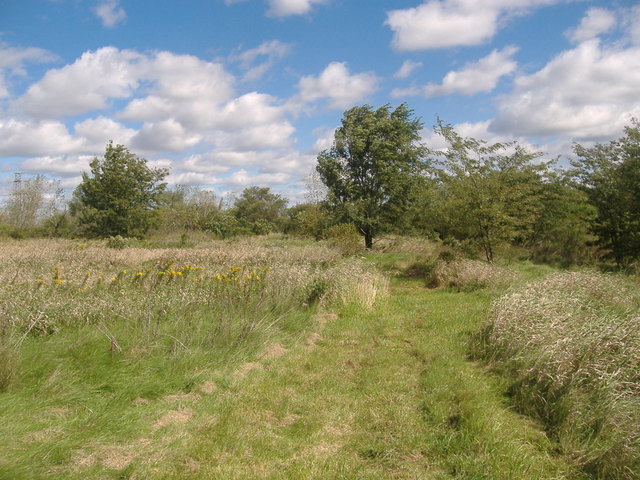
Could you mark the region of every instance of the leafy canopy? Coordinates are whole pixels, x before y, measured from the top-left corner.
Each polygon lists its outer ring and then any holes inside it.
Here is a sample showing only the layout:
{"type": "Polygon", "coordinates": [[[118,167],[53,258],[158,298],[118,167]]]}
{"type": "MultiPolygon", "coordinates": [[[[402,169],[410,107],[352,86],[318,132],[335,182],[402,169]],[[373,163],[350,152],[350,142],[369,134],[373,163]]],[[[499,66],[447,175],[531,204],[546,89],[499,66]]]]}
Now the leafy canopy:
{"type": "Polygon", "coordinates": [[[106,147],[106,152],[102,159],[95,157],[90,164],[91,175],[83,172],[82,181],[75,191],[71,210],[78,215],[80,224],[90,236],[105,237],[120,235],[127,237],[140,237],[157,224],[159,217],[158,211],[160,195],[167,186],[161,181],[170,173],[165,168],[149,168],[146,160],[133,154],[123,145],[114,145],[110,141],[106,147]]]}
{"type": "Polygon", "coordinates": [[[380,232],[397,224],[408,208],[412,197],[413,186],[419,181],[426,167],[425,158],[426,148],[419,142],[422,122],[413,116],[413,111],[404,103],[392,110],[389,104],[375,110],[369,105],[355,107],[345,112],[342,119],[342,126],[335,131],[333,146],[319,154],[316,168],[321,180],[327,187],[327,205],[340,220],[353,223],[364,237],[366,247],[371,249],[373,237],[380,232]]]}
{"type": "Polygon", "coordinates": [[[256,234],[265,234],[280,229],[284,220],[284,214],[287,203],[287,200],[279,195],[271,192],[269,187],[252,186],[244,189],[241,195],[234,201],[234,213],[238,221],[244,226],[256,234]]]}
{"type": "Polygon", "coordinates": [[[444,125],[440,119],[435,129],[448,143],[447,150],[431,152],[441,159],[436,173],[442,182],[441,206],[447,231],[440,233],[469,241],[483,250],[488,261],[492,263],[497,246],[515,241],[518,237],[526,237],[540,214],[543,187],[542,178],[547,172],[548,163],[533,163],[542,154],[535,152],[529,152],[515,142],[489,144],[485,141],[462,137],[449,125],[444,125]]]}
{"type": "Polygon", "coordinates": [[[626,127],[624,136],[607,144],[597,144],[591,148],[575,145],[574,150],[577,158],[572,161],[573,172],[581,187],[587,194],[590,202],[598,211],[597,217],[593,225],[593,230],[598,236],[600,246],[606,249],[620,267],[640,258],[640,122],[635,118],[631,125],[626,127]]]}

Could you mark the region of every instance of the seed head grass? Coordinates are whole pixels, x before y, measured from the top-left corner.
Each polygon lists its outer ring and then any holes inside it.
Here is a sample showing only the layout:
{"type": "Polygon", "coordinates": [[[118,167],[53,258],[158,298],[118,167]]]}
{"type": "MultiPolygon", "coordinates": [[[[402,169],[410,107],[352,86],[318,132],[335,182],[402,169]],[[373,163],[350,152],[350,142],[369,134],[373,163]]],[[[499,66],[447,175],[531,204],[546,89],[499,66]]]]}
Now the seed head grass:
{"type": "Polygon", "coordinates": [[[510,291],[495,302],[490,310],[489,321],[475,345],[476,353],[509,374],[512,380],[509,390],[520,410],[543,420],[551,433],[559,441],[564,453],[576,464],[597,478],[616,479],[640,479],[640,297],[637,281],[595,273],[564,272],[552,274],[544,279],[510,291]]]}
{"type": "Polygon", "coordinates": [[[427,278],[428,285],[431,287],[446,287],[464,291],[470,291],[488,287],[499,288],[507,286],[516,280],[518,276],[516,272],[490,263],[469,259],[439,259],[435,264],[427,278]]]}

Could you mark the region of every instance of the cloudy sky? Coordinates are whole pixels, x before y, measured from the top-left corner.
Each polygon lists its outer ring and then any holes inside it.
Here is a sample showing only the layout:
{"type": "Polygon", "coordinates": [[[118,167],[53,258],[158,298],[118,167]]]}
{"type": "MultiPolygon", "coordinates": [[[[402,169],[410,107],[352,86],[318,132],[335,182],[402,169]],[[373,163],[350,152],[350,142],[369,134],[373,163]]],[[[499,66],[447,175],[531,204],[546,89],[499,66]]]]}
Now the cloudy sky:
{"type": "Polygon", "coordinates": [[[455,126],[461,134],[491,141],[517,139],[551,155],[570,155],[572,142],[586,143],[617,138],[633,116],[640,117],[640,6],[636,0],[44,0],[0,0],[0,196],[10,189],[14,172],[58,178],[67,188],[74,188],[93,156],[101,156],[110,139],[157,165],[171,168],[170,183],[204,186],[221,195],[253,185],[268,186],[294,200],[301,199],[318,151],[328,147],[344,111],[352,106],[408,103],[425,124],[423,139],[435,148],[441,144],[432,129],[438,117],[455,126]]]}

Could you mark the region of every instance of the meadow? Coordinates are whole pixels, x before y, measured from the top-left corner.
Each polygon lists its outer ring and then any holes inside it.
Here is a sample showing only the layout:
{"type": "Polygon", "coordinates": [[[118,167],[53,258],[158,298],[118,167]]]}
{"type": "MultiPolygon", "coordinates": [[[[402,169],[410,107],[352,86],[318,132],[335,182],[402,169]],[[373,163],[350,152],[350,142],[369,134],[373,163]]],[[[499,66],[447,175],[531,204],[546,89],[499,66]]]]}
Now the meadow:
{"type": "Polygon", "coordinates": [[[274,236],[218,241],[202,239],[189,245],[135,242],[109,249],[104,241],[37,240],[1,240],[0,249],[0,479],[145,478],[240,478],[631,479],[640,475],[639,337],[640,302],[637,277],[572,271],[518,261],[502,267],[464,258],[434,242],[399,237],[379,240],[374,251],[347,255],[338,245],[274,236]]]}

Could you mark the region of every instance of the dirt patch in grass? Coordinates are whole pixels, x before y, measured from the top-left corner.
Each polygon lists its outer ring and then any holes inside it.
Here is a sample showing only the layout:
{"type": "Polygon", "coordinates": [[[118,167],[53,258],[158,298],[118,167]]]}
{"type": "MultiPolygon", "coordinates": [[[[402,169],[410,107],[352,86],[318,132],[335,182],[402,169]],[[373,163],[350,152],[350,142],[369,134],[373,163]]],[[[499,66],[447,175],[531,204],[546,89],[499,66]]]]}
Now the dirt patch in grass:
{"type": "Polygon", "coordinates": [[[253,370],[261,370],[263,367],[261,363],[257,362],[248,362],[244,364],[235,372],[235,376],[240,378],[244,378],[247,374],[253,370]]]}
{"type": "Polygon", "coordinates": [[[314,332],[307,338],[306,343],[306,345],[311,348],[315,347],[323,338],[318,332],[314,332]]]}
{"type": "Polygon", "coordinates": [[[55,438],[63,433],[62,428],[58,427],[48,427],[48,428],[27,434],[24,438],[27,442],[44,442],[49,441],[55,438]]]}
{"type": "Polygon", "coordinates": [[[133,443],[128,443],[124,445],[103,445],[99,446],[92,452],[88,454],[84,452],[76,457],[73,462],[73,466],[76,471],[90,468],[96,465],[101,465],[107,469],[120,470],[126,467],[138,457],[145,448],[149,446],[150,441],[146,439],[140,439],[133,443]]]}
{"type": "Polygon", "coordinates": [[[214,382],[210,381],[205,381],[204,383],[199,386],[199,390],[204,394],[209,395],[213,393],[218,388],[216,384],[214,382]]]}
{"type": "Polygon", "coordinates": [[[262,354],[261,359],[270,360],[279,358],[283,356],[288,350],[279,343],[272,343],[267,346],[264,353],[262,354]]]}
{"type": "Polygon", "coordinates": [[[188,408],[183,409],[175,410],[170,411],[165,414],[153,424],[153,430],[158,430],[165,427],[169,425],[179,425],[187,423],[194,415],[194,411],[188,408]]]}

